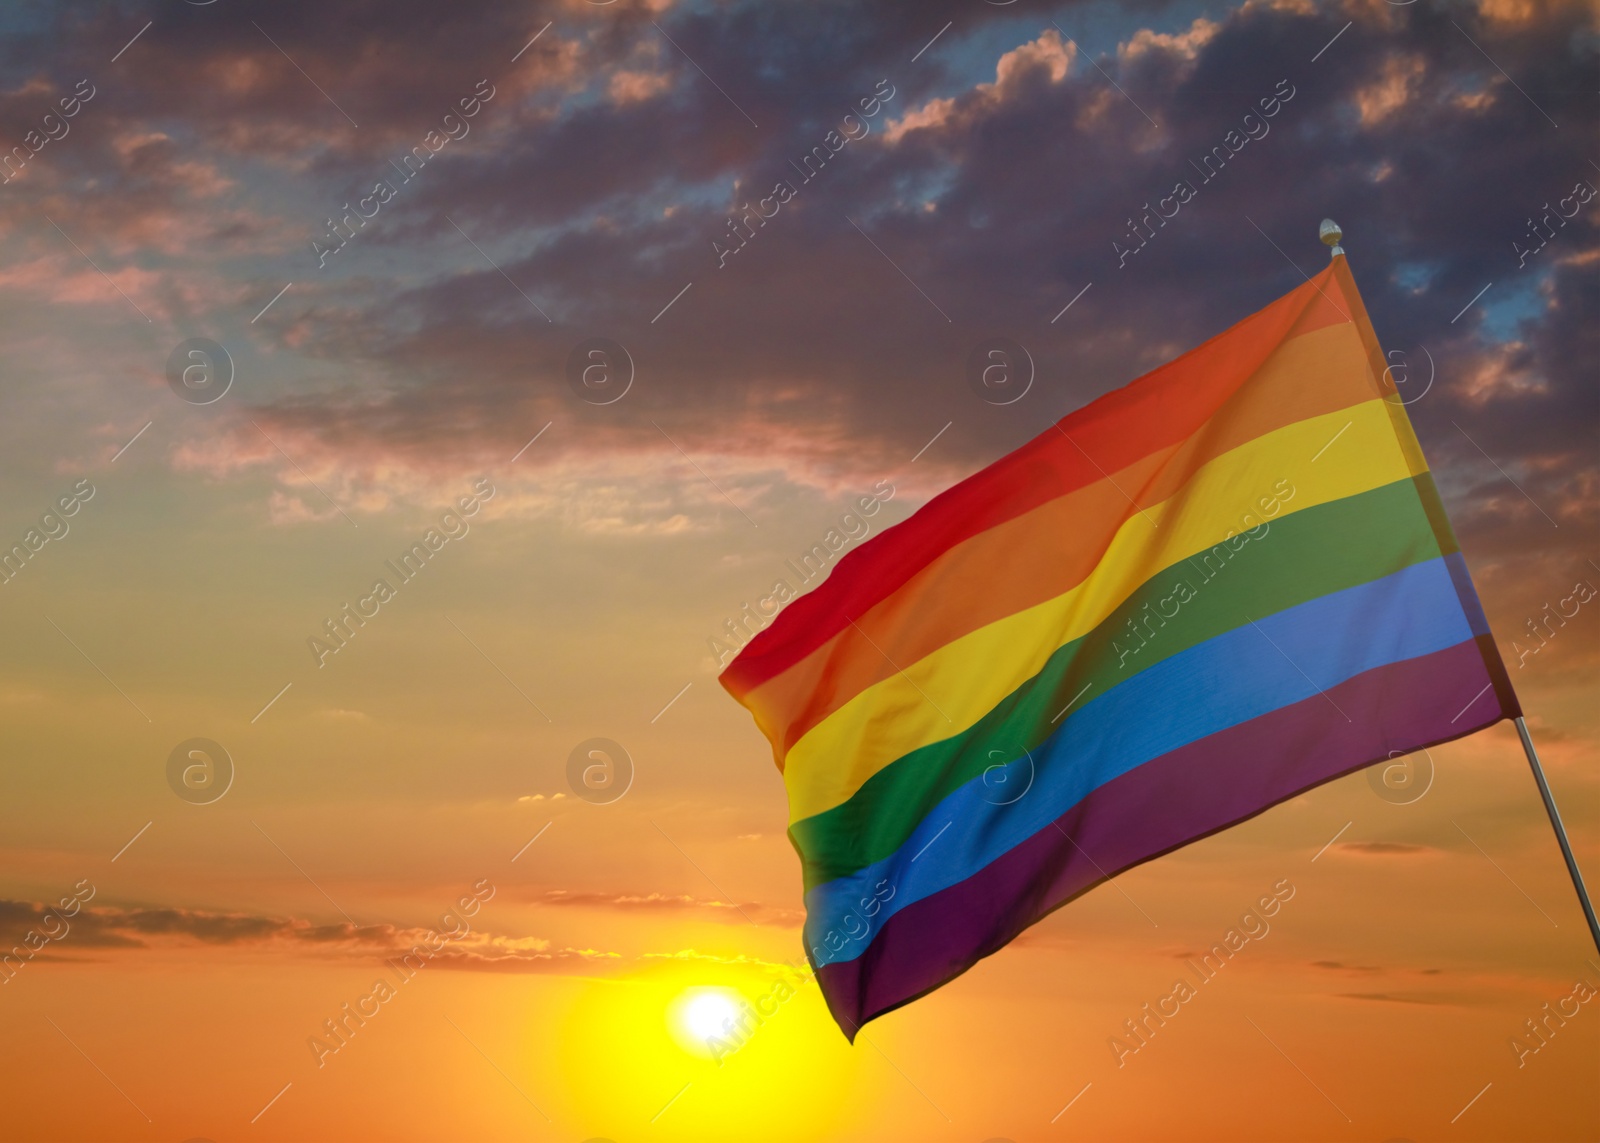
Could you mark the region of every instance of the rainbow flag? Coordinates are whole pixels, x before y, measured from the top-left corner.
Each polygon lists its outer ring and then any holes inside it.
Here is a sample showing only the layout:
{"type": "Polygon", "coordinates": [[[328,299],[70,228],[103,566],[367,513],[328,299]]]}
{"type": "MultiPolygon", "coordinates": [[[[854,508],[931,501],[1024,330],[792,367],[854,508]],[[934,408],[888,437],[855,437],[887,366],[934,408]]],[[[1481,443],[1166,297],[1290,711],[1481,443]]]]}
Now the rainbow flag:
{"type": "Polygon", "coordinates": [[[845,556],[827,580],[789,606],[730,663],[721,680],[770,740],[789,795],[791,839],[803,862],[807,951],[832,1014],[851,1040],[863,1023],[950,981],[1048,913],[1119,872],[1246,819],[1317,784],[1521,713],[1428,469],[1345,261],[1337,255],[1322,274],[1194,350],[1082,408],[845,556]]]}

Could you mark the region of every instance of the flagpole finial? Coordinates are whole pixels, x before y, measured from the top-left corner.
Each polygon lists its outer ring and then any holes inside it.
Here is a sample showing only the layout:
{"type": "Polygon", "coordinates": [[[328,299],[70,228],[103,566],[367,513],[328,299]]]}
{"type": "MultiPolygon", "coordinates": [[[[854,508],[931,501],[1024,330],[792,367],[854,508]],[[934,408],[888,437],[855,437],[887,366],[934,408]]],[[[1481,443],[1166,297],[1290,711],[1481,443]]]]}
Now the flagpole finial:
{"type": "Polygon", "coordinates": [[[1336,257],[1346,253],[1339,244],[1342,238],[1342,229],[1331,219],[1326,218],[1320,223],[1319,236],[1322,242],[1331,248],[1331,257],[1336,257]]]}

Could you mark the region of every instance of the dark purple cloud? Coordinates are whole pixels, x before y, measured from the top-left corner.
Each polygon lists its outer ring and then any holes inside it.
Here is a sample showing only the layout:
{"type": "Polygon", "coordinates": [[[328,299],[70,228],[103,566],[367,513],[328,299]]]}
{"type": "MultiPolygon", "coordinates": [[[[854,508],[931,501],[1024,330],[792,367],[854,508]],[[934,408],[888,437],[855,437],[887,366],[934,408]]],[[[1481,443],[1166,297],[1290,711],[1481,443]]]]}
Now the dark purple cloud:
{"type": "MultiPolygon", "coordinates": [[[[1551,519],[1586,535],[1596,523],[1595,389],[1598,203],[1583,204],[1528,258],[1512,245],[1580,182],[1600,186],[1590,155],[1597,34],[1585,6],[1249,4],[1206,20],[1173,5],[1122,10],[1116,42],[1076,43],[1086,9],[953,4],[556,5],[539,17],[509,2],[458,9],[371,1],[332,7],[166,4],[116,66],[107,61],[143,21],[131,6],[89,5],[21,29],[7,49],[0,127],[16,136],[81,71],[103,89],[29,175],[10,187],[171,282],[196,267],[243,292],[295,279],[295,293],[247,332],[291,374],[253,412],[331,458],[467,458],[516,449],[524,426],[560,411],[596,450],[660,449],[659,424],[691,449],[790,463],[841,445],[874,469],[905,460],[948,420],[941,456],[970,468],[993,458],[1069,410],[1240,319],[1324,264],[1316,222],[1336,216],[1381,337],[1434,386],[1411,409],[1465,536],[1513,559],[1551,519]],[[470,124],[321,270],[310,247],[327,217],[368,191],[483,76],[496,90],[470,124]],[[595,334],[626,343],[639,371],[628,400],[602,409],[576,402],[562,376],[573,345],[595,334]],[[999,409],[976,400],[962,375],[971,347],[992,335],[1020,340],[1034,356],[1039,379],[1023,402],[999,409]],[[875,90],[894,93],[808,182],[795,166],[875,90]],[[1129,230],[1183,181],[1192,197],[1131,256],[1129,230]],[[792,190],[731,256],[728,224],[783,183],[792,190]],[[361,381],[297,385],[298,371],[361,381]],[[948,22],[933,51],[911,57],[948,22]]],[[[165,311],[197,317],[206,297],[168,287],[165,311]]]]}

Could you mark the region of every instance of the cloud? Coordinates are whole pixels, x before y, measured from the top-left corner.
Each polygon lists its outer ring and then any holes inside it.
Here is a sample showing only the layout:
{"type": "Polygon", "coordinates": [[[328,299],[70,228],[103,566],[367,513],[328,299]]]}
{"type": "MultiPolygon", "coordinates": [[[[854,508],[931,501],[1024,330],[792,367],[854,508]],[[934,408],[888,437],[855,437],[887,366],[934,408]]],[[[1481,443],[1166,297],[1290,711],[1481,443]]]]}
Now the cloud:
{"type": "Polygon", "coordinates": [[[1370,126],[1380,123],[1404,108],[1415,90],[1425,81],[1426,61],[1419,55],[1402,56],[1393,54],[1385,62],[1380,76],[1355,93],[1354,100],[1363,126],[1370,126]]]}
{"type": "Polygon", "coordinates": [[[715,898],[697,898],[687,894],[671,895],[653,892],[646,894],[614,894],[556,889],[548,891],[534,902],[547,906],[596,908],[629,912],[703,912],[715,919],[732,922],[745,922],[760,916],[762,923],[797,928],[803,922],[803,913],[796,910],[764,906],[758,902],[735,903],[715,898]]]}
{"type": "Polygon", "coordinates": [[[1412,856],[1425,853],[1435,852],[1432,847],[1407,843],[1375,841],[1371,842],[1342,842],[1336,847],[1344,851],[1368,856],[1412,856]]]}
{"type": "MultiPolygon", "coordinates": [[[[463,918],[468,929],[350,923],[316,924],[301,918],[188,908],[86,905],[70,918],[43,903],[0,898],[0,949],[24,948],[26,933],[33,931],[54,937],[37,955],[41,960],[84,960],[106,955],[199,946],[238,951],[269,950],[321,960],[382,962],[412,954],[447,970],[524,973],[569,973],[614,972],[661,958],[764,966],[765,962],[741,955],[729,958],[689,950],[635,953],[556,944],[548,938],[492,931],[483,917],[463,918]]],[[[552,890],[533,901],[537,904],[648,914],[702,914],[710,919],[744,923],[758,915],[763,925],[796,928],[803,919],[798,911],[768,908],[752,901],[736,906],[719,900],[659,894],[614,894],[552,890]]]]}
{"type": "MultiPolygon", "coordinates": [[[[320,958],[384,960],[403,955],[434,940],[436,929],[390,925],[316,924],[300,918],[194,909],[85,905],[75,916],[67,917],[41,903],[0,899],[0,949],[20,946],[29,930],[58,935],[43,951],[55,959],[79,959],[79,951],[136,950],[195,945],[241,949],[269,948],[320,958]]],[[[571,962],[617,959],[621,954],[553,947],[549,939],[493,934],[474,928],[451,942],[429,962],[455,968],[536,971],[571,962]]]]}
{"type": "Polygon", "coordinates": [[[1064,42],[1058,30],[1052,28],[1041,33],[1039,37],[1001,55],[996,64],[994,82],[978,84],[967,96],[931,99],[921,107],[908,110],[900,119],[889,119],[885,126],[884,140],[890,144],[897,143],[912,131],[953,129],[992,114],[1009,99],[1020,97],[1026,84],[1034,80],[1057,84],[1066,78],[1077,53],[1076,44],[1064,42]]]}
{"type": "Polygon", "coordinates": [[[618,106],[652,99],[670,89],[674,78],[669,73],[622,70],[612,74],[608,82],[608,94],[618,106]]]}
{"type": "Polygon", "coordinates": [[[1130,39],[1118,46],[1118,56],[1125,61],[1135,60],[1138,56],[1153,52],[1167,53],[1185,61],[1194,61],[1202,50],[1216,35],[1220,25],[1203,17],[1197,17],[1186,31],[1181,33],[1160,33],[1148,28],[1139,29],[1130,39]]]}
{"type": "Polygon", "coordinates": [[[1314,967],[1331,970],[1362,974],[1372,974],[1384,972],[1379,966],[1363,965],[1348,965],[1338,961],[1330,960],[1319,960],[1312,963],[1314,967]]]}
{"type": "Polygon", "coordinates": [[[1437,994],[1407,993],[1376,993],[1336,993],[1339,998],[1374,1002],[1431,1006],[1458,1006],[1462,1003],[1461,999],[1437,994]]]}
{"type": "Polygon", "coordinates": [[[742,954],[732,956],[706,953],[691,948],[668,952],[649,952],[642,954],[641,960],[659,962],[686,962],[712,964],[723,966],[745,966],[783,975],[811,975],[807,963],[802,960],[791,962],[774,962],[742,954]]]}
{"type": "Polygon", "coordinates": [[[74,917],[68,917],[42,903],[0,899],[0,946],[20,944],[26,931],[48,925],[52,930],[64,923],[68,931],[61,939],[60,952],[80,948],[147,948],[153,938],[183,938],[209,945],[255,944],[274,941],[316,946],[335,944],[357,947],[394,942],[400,931],[391,926],[315,925],[305,921],[257,915],[168,908],[133,908],[85,905],[74,917]]]}
{"type": "MultiPolygon", "coordinates": [[[[763,524],[797,496],[839,497],[908,461],[944,425],[952,426],[913,472],[932,492],[1045,429],[1051,420],[1214,334],[1297,283],[1323,257],[1313,229],[1324,211],[1342,215],[1353,267],[1385,343],[1440,380],[1411,411],[1469,552],[1507,562],[1507,595],[1524,591],[1526,563],[1577,555],[1577,537],[1600,521],[1600,484],[1585,363],[1600,355],[1600,207],[1546,223],[1547,245],[1522,267],[1512,246],[1583,179],[1599,182],[1581,142],[1595,115],[1581,94],[1596,57],[1585,6],[1488,0],[1451,23],[1427,6],[1256,3],[1175,23],[1146,8],[1122,12],[1091,68],[1071,41],[1002,7],[964,15],[914,67],[904,63],[907,26],[937,31],[956,6],[888,3],[839,21],[840,6],[569,4],[513,67],[510,56],[540,29],[519,4],[490,3],[467,25],[424,3],[363,0],[331,13],[274,12],[261,28],[223,6],[151,29],[129,52],[115,102],[101,93],[13,186],[58,221],[131,299],[172,331],[228,321],[254,359],[252,377],[199,434],[172,445],[171,465],[221,482],[269,471],[260,519],[297,528],[332,518],[312,479],[353,515],[435,504],[466,474],[500,469],[543,424],[552,424],[495,510],[641,541],[746,526],[706,477],[763,524]],[[309,250],[325,219],[362,195],[484,76],[496,88],[464,139],[451,143],[322,270],[309,250]],[[962,370],[974,344],[1000,334],[1028,345],[1039,379],[1024,402],[998,410],[972,396],[962,370]],[[565,385],[566,361],[579,341],[600,332],[629,346],[638,374],[625,400],[586,406],[565,385]],[[794,164],[881,83],[896,91],[862,137],[808,179],[794,164]],[[1295,91],[1261,136],[1207,181],[1193,167],[1283,83],[1295,91]],[[1181,178],[1199,193],[1124,266],[1112,244],[1181,178]],[[770,219],[746,214],[781,179],[796,192],[770,219]],[[746,246],[720,267],[712,244],[748,217],[746,246]],[[303,473],[264,442],[249,421],[273,433],[303,473]],[[294,289],[256,322],[256,311],[289,280],[294,289]]],[[[136,31],[110,8],[22,33],[7,47],[25,79],[0,98],[0,121],[22,126],[136,31]]],[[[0,297],[37,298],[131,319],[116,290],[44,223],[16,222],[0,297]]],[[[144,385],[162,385],[158,356],[134,371],[144,385]]]]}

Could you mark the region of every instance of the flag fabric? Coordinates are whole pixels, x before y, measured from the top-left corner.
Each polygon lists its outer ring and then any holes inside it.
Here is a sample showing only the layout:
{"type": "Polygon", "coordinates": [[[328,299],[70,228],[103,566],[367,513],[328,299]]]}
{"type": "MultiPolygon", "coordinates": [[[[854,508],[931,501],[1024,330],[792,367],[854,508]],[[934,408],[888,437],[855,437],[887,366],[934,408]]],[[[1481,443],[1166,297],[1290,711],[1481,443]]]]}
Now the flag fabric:
{"type": "Polygon", "coordinates": [[[1194,350],[1084,407],[860,546],[748,643],[720,679],[770,741],[790,799],[790,837],[803,862],[806,947],[831,1013],[852,1041],[862,1024],[949,981],[1050,912],[1119,872],[1239,822],[1317,784],[1521,713],[1424,459],[1343,256],[1318,276],[1194,350]]]}

